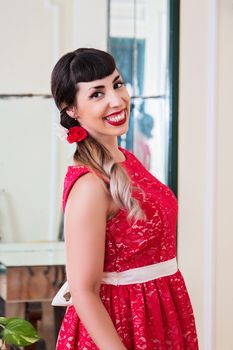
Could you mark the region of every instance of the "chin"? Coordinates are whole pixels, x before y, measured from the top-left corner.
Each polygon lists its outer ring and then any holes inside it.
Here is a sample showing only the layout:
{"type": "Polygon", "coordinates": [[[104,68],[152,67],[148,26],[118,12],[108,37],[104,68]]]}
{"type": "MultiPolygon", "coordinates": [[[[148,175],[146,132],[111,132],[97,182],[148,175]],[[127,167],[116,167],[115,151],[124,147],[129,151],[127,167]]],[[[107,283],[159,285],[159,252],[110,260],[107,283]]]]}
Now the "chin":
{"type": "Polygon", "coordinates": [[[126,130],[116,134],[117,137],[124,135],[127,133],[128,129],[126,130]]]}
{"type": "Polygon", "coordinates": [[[122,125],[122,128],[119,130],[117,130],[117,135],[119,136],[124,134],[128,132],[128,122],[126,125],[122,125]]]}

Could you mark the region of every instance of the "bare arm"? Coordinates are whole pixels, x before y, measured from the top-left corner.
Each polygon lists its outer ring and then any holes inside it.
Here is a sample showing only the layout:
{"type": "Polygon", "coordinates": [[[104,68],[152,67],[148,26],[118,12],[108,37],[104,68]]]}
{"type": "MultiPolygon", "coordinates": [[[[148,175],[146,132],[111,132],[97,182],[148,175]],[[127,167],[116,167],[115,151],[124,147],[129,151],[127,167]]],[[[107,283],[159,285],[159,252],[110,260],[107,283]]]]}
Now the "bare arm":
{"type": "Polygon", "coordinates": [[[100,350],[126,350],[119,336],[109,315],[100,298],[99,294],[100,282],[103,270],[105,245],[106,224],[106,220],[108,204],[108,198],[99,179],[93,174],[89,173],[77,180],[71,191],[67,203],[65,213],[65,223],[64,227],[67,262],[66,266],[67,270],[67,277],[71,293],[74,306],[82,322],[93,340],[100,350]]]}

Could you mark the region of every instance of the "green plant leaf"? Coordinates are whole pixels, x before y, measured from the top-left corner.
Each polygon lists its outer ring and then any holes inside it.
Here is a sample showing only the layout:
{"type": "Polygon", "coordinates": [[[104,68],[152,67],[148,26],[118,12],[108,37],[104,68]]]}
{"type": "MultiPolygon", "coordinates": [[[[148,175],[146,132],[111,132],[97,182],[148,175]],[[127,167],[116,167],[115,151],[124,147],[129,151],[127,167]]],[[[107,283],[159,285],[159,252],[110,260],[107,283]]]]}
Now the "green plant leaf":
{"type": "Polygon", "coordinates": [[[7,343],[11,345],[22,346],[26,346],[31,344],[34,343],[40,339],[34,327],[27,321],[19,318],[13,317],[6,320],[5,327],[1,335],[3,340],[7,343]]]}

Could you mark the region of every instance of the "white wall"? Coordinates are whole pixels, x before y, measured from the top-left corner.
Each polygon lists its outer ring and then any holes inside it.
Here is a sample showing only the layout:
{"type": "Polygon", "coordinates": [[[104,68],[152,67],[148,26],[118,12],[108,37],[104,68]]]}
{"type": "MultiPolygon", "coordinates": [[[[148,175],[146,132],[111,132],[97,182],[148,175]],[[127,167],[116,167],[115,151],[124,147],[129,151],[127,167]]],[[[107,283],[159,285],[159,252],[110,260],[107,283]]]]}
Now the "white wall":
{"type": "Polygon", "coordinates": [[[100,0],[96,1],[90,0],[73,0],[74,4],[73,11],[73,34],[74,32],[73,41],[75,48],[82,47],[91,47],[98,48],[103,50],[107,48],[107,0],[100,0]]]}
{"type": "Polygon", "coordinates": [[[232,68],[233,54],[232,38],[233,34],[233,20],[232,1],[228,0],[219,1],[195,0],[181,1],[180,67],[179,156],[179,174],[178,178],[179,214],[178,230],[179,234],[178,249],[179,262],[189,289],[196,316],[201,350],[231,350],[233,346],[232,330],[233,298],[232,266],[231,261],[233,239],[231,199],[233,195],[231,176],[233,169],[232,159],[233,139],[231,135],[233,126],[232,111],[233,72],[232,68]]]}

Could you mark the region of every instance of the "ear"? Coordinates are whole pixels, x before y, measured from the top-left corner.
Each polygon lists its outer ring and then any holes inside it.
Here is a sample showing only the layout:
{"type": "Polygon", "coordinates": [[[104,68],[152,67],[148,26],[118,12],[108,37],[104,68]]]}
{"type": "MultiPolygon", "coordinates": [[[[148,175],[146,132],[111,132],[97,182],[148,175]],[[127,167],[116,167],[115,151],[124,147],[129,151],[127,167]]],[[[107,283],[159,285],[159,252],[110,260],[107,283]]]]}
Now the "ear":
{"type": "Polygon", "coordinates": [[[66,113],[72,118],[76,119],[77,117],[77,108],[74,106],[70,106],[72,107],[68,107],[66,110],[66,113]]]}

